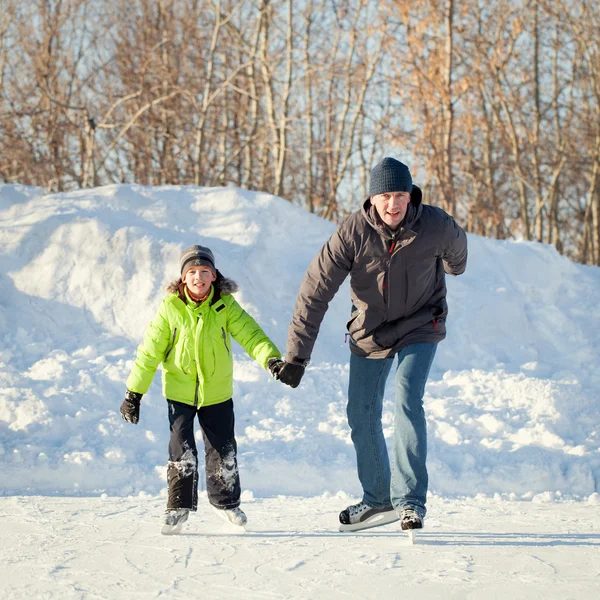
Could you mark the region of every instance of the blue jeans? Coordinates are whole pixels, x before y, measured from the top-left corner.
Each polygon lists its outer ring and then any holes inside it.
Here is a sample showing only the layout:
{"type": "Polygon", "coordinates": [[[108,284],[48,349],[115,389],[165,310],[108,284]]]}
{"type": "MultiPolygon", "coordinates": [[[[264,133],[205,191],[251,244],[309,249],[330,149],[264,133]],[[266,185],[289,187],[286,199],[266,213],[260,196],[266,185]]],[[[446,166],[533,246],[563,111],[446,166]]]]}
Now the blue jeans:
{"type": "Polygon", "coordinates": [[[395,380],[395,411],[391,466],[382,426],[382,410],[385,385],[395,358],[378,359],[362,358],[351,354],[347,412],[351,435],[357,457],[358,476],[363,488],[363,501],[374,508],[392,505],[397,509],[410,505],[424,517],[428,480],[426,465],[427,445],[425,416],[423,406],[424,389],[436,351],[437,344],[426,343],[407,346],[398,353],[395,380]]]}

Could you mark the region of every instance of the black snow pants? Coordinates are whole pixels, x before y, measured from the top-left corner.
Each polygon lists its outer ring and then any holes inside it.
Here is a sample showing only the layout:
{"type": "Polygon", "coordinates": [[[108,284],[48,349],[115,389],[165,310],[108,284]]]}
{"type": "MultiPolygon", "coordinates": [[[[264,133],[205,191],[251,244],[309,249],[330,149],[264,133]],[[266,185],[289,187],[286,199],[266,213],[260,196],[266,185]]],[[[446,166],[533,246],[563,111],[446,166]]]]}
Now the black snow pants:
{"type": "Polygon", "coordinates": [[[203,436],[205,455],[206,485],[209,502],[214,506],[222,509],[238,507],[240,503],[240,484],[237,460],[237,445],[234,433],[234,419],[233,402],[231,398],[225,402],[198,408],[168,399],[170,431],[169,458],[167,473],[168,487],[168,509],[186,508],[196,511],[198,496],[198,456],[194,433],[194,420],[197,414],[203,436]]]}

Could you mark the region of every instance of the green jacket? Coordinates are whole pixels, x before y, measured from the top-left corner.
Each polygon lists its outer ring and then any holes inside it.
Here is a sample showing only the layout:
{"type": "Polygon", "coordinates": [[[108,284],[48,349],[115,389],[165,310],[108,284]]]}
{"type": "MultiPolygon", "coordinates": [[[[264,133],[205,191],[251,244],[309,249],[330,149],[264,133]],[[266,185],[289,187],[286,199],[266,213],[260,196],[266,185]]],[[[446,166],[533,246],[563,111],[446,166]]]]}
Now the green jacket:
{"type": "Polygon", "coordinates": [[[230,279],[218,278],[206,300],[200,304],[194,303],[184,291],[183,285],[173,282],[168,289],[172,294],[164,298],[158,310],[145,332],[143,340],[138,348],[134,366],[125,384],[129,390],[143,394],[148,391],[158,365],[162,363],[162,394],[168,399],[199,407],[216,404],[230,399],[233,394],[233,359],[231,343],[231,335],[249,355],[266,369],[269,358],[282,356],[277,348],[251,316],[243,310],[230,293],[238,288],[230,279]]]}

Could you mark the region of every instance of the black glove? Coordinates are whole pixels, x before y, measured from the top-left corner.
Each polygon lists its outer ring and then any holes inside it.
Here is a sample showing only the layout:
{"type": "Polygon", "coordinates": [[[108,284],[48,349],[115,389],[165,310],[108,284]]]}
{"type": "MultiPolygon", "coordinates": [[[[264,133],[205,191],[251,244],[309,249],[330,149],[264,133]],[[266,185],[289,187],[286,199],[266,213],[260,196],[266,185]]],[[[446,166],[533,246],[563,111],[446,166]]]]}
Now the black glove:
{"type": "Polygon", "coordinates": [[[277,378],[283,383],[293,388],[298,387],[305,371],[305,365],[287,362],[283,362],[277,373],[278,377],[277,378]]]}
{"type": "Polygon", "coordinates": [[[120,411],[122,417],[125,421],[136,425],[139,422],[140,402],[143,395],[138,393],[127,390],[125,396],[123,403],[121,404],[120,411]]]}
{"type": "Polygon", "coordinates": [[[270,372],[274,379],[279,380],[279,373],[284,364],[285,364],[283,360],[279,358],[274,357],[269,359],[267,365],[270,372]]]}
{"type": "Polygon", "coordinates": [[[396,320],[383,325],[376,329],[373,336],[372,336],[375,343],[382,348],[388,349],[393,347],[400,338],[398,331],[398,324],[396,320]]]}

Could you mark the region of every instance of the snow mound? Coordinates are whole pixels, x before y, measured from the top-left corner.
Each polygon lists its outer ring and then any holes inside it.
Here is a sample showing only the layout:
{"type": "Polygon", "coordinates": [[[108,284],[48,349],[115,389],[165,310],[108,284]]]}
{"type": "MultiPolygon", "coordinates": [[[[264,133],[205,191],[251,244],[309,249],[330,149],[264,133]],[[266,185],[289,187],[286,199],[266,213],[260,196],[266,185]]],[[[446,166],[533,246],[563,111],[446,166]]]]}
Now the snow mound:
{"type": "MultiPolygon", "coordinates": [[[[158,377],[143,401],[140,425],[126,425],[117,414],[135,349],[170,280],[177,276],[179,251],[197,242],[212,248],[218,268],[241,286],[237,297],[283,351],[296,293],[308,263],[336,227],[272,195],[229,188],[114,186],[50,195],[36,188],[0,185],[0,272],[2,291],[0,298],[0,463],[3,473],[0,494],[157,494],[164,487],[168,423],[158,377]]],[[[600,365],[600,269],[574,264],[547,246],[535,243],[496,241],[470,235],[468,272],[448,281],[450,310],[447,340],[440,345],[425,396],[430,438],[430,485],[434,493],[451,496],[498,494],[539,499],[573,496],[592,500],[600,489],[599,427],[600,365]]],[[[302,387],[292,391],[273,380],[238,347],[235,351],[235,405],[243,488],[258,496],[360,493],[345,414],[345,396],[348,377],[348,349],[343,340],[350,304],[347,283],[331,304],[302,387]]],[[[385,401],[384,433],[391,438],[392,380],[385,401]]]]}

